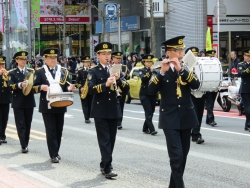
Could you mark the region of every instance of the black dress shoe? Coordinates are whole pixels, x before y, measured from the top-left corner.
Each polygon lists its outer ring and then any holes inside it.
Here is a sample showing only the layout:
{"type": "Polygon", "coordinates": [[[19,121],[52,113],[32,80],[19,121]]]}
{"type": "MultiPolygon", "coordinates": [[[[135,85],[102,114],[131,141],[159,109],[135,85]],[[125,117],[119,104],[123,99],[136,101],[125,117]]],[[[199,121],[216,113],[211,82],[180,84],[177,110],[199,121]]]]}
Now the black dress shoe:
{"type": "Polygon", "coordinates": [[[118,176],[118,174],[117,174],[113,171],[112,170],[108,173],[105,173],[105,177],[108,178],[110,178],[118,176]]]}
{"type": "Polygon", "coordinates": [[[103,175],[105,175],[104,168],[100,167],[100,170],[103,175]]]}
{"type": "Polygon", "coordinates": [[[85,123],[91,123],[91,121],[89,120],[85,120],[85,123]]]}
{"type": "Polygon", "coordinates": [[[142,131],[146,134],[150,134],[150,131],[142,131]]]}
{"type": "Polygon", "coordinates": [[[60,155],[57,155],[58,160],[62,160],[61,159],[60,155]]]}
{"type": "Polygon", "coordinates": [[[122,125],[117,126],[118,129],[121,130],[122,129],[122,125]]]}
{"type": "Polygon", "coordinates": [[[23,148],[22,146],[22,153],[28,153],[28,148],[27,147],[23,148]]]}
{"type": "Polygon", "coordinates": [[[199,138],[192,138],[192,142],[196,142],[198,139],[199,138]]]}
{"type": "Polygon", "coordinates": [[[208,125],[215,126],[217,124],[214,122],[211,122],[207,123],[208,125]]]}
{"type": "Polygon", "coordinates": [[[51,160],[52,163],[59,163],[59,159],[57,157],[53,157],[51,160]]]}
{"type": "Polygon", "coordinates": [[[245,131],[249,131],[250,129],[247,127],[244,128],[245,131]]]}
{"type": "Polygon", "coordinates": [[[200,138],[198,138],[196,142],[196,144],[199,144],[204,143],[204,139],[200,138]]]}
{"type": "Polygon", "coordinates": [[[153,135],[157,134],[157,131],[154,131],[149,134],[153,135]]]}
{"type": "Polygon", "coordinates": [[[2,139],[1,142],[2,143],[7,143],[6,139],[2,139]]]}

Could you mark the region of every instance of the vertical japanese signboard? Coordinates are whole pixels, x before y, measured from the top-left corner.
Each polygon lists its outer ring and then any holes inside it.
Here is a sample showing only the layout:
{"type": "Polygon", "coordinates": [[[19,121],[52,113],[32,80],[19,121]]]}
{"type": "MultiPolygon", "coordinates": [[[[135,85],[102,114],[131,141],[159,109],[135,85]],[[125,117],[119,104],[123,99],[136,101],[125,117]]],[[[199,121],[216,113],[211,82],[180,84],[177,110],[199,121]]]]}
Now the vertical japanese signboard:
{"type": "Polygon", "coordinates": [[[40,28],[40,0],[32,0],[31,3],[31,28],[40,28]]]}
{"type": "Polygon", "coordinates": [[[27,29],[27,27],[24,20],[24,12],[23,1],[21,0],[14,0],[15,10],[16,8],[17,20],[19,25],[25,27],[23,28],[27,29]]]}

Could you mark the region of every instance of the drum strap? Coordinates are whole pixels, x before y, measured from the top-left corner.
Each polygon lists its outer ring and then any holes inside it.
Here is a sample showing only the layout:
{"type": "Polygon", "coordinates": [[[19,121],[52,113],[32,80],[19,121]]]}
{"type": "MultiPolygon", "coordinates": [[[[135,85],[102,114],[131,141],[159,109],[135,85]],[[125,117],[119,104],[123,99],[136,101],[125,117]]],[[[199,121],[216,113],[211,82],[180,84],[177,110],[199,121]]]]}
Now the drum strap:
{"type": "MultiPolygon", "coordinates": [[[[56,65],[55,70],[56,71],[55,74],[55,80],[52,76],[49,70],[47,65],[43,65],[45,71],[45,75],[47,79],[50,84],[50,88],[53,85],[59,85],[61,76],[61,67],[60,65],[56,65]]],[[[49,101],[48,96],[49,95],[49,91],[47,91],[47,93],[46,97],[47,101],[49,101]]],[[[48,109],[51,109],[50,102],[48,104],[48,109]]]]}

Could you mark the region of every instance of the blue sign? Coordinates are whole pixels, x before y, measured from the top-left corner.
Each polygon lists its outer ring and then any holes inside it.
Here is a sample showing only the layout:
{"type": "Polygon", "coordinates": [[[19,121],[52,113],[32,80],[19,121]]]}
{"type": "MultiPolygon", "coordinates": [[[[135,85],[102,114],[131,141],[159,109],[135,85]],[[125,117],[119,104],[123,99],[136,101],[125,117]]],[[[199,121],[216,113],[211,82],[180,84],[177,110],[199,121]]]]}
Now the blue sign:
{"type": "Polygon", "coordinates": [[[116,4],[105,4],[105,20],[117,20],[118,5],[116,4]]]}
{"type": "MultiPolygon", "coordinates": [[[[136,30],[140,29],[140,21],[139,16],[131,16],[127,17],[121,17],[121,31],[127,31],[136,30]]],[[[106,21],[106,31],[104,32],[117,32],[118,30],[118,20],[108,20],[110,21],[106,21]]],[[[102,21],[96,21],[96,33],[102,33],[102,21]]]]}

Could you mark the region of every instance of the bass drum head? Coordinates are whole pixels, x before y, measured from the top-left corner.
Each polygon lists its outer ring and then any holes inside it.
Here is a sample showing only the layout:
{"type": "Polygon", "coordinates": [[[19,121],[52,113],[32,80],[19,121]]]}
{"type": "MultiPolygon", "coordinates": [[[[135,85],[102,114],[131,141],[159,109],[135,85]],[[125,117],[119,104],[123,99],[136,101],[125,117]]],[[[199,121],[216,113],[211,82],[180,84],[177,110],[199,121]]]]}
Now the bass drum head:
{"type": "Polygon", "coordinates": [[[53,107],[65,107],[69,106],[73,104],[73,101],[67,100],[63,101],[56,101],[51,103],[50,106],[53,107]]]}

